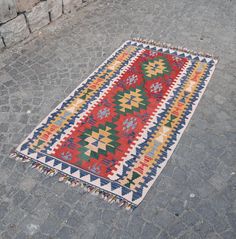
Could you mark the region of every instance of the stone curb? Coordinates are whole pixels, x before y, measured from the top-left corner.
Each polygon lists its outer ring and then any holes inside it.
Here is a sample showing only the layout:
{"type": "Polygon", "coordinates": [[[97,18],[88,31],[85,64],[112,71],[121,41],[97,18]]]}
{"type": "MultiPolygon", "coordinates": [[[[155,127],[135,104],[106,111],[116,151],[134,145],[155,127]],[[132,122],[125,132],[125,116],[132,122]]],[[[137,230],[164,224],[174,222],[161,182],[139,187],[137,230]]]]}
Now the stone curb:
{"type": "MultiPolygon", "coordinates": [[[[14,15],[14,18],[4,23],[0,23],[0,49],[3,49],[7,47],[10,47],[19,42],[29,37],[30,33],[36,32],[43,27],[49,24],[54,21],[58,18],[63,14],[67,14],[76,10],[86,5],[91,2],[95,0],[46,0],[42,1],[32,0],[37,5],[31,6],[33,5],[32,1],[30,6],[25,5],[19,5],[15,7],[23,12],[17,12],[17,16],[14,15]],[[25,11],[21,10],[25,9],[25,11]]],[[[22,4],[27,4],[22,0],[22,4]]]]}

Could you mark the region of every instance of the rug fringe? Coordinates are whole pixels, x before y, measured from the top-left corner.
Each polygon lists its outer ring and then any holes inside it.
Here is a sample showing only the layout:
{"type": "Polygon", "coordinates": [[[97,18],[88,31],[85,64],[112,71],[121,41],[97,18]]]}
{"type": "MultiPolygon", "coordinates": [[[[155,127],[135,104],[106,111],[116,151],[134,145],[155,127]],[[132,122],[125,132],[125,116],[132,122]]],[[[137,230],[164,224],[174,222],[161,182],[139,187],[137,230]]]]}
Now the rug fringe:
{"type": "Polygon", "coordinates": [[[31,158],[27,156],[21,154],[15,151],[12,151],[9,156],[17,161],[20,161],[24,163],[26,162],[30,162],[30,167],[33,168],[34,168],[41,173],[42,173],[47,176],[53,176],[57,174],[59,172],[55,169],[53,169],[37,161],[35,161],[31,158]]]}
{"type": "Polygon", "coordinates": [[[60,182],[63,182],[73,187],[79,186],[87,192],[93,194],[91,195],[101,196],[99,197],[111,204],[114,203],[116,203],[121,207],[127,210],[131,211],[135,209],[136,207],[136,206],[126,200],[119,197],[111,193],[100,188],[95,186],[88,183],[72,177],[61,173],[59,179],[60,182]]]}
{"type": "Polygon", "coordinates": [[[83,189],[87,192],[93,194],[91,195],[96,195],[111,204],[116,203],[121,207],[125,209],[130,211],[135,210],[136,206],[128,201],[120,197],[98,187],[65,174],[48,166],[47,166],[42,163],[38,161],[36,161],[29,157],[21,154],[15,150],[11,152],[9,156],[17,161],[25,162],[29,162],[31,167],[44,174],[47,176],[53,176],[57,174],[59,175],[59,179],[58,180],[59,182],[63,182],[67,184],[72,187],[80,186],[83,189]]]}
{"type": "Polygon", "coordinates": [[[199,52],[191,50],[188,49],[180,46],[174,46],[171,44],[163,42],[161,42],[153,40],[149,40],[141,38],[132,38],[131,40],[142,43],[147,44],[154,45],[160,47],[169,48],[173,50],[176,50],[191,54],[200,56],[204,57],[211,58],[214,60],[219,61],[219,58],[211,54],[204,52],[199,52]]]}

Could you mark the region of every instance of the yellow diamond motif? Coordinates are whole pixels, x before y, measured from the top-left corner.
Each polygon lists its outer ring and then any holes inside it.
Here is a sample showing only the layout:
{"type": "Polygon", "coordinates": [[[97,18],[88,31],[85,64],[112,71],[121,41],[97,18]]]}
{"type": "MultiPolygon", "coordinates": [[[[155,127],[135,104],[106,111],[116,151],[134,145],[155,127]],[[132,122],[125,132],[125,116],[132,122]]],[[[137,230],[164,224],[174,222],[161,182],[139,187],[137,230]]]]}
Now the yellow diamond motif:
{"type": "Polygon", "coordinates": [[[160,76],[164,76],[162,75],[166,74],[170,73],[171,70],[168,62],[166,58],[162,57],[158,57],[143,63],[142,68],[144,74],[144,78],[151,79],[160,76]]]}

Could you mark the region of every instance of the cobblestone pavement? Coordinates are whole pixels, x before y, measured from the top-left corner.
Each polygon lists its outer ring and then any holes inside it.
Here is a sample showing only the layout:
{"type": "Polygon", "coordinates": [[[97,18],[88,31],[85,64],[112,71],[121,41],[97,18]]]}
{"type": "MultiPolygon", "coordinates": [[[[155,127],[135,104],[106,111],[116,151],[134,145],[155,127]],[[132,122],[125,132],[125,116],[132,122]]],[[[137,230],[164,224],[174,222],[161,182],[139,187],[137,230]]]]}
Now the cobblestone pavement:
{"type": "Polygon", "coordinates": [[[169,238],[194,239],[200,238],[219,239],[236,239],[236,197],[235,130],[236,126],[233,112],[235,111],[235,57],[236,41],[235,22],[236,3],[230,0],[182,0],[178,1],[164,0],[101,0],[91,4],[75,13],[63,17],[42,31],[40,35],[28,43],[22,43],[2,54],[0,74],[0,193],[0,234],[2,239],[55,239],[101,239],[152,238],[165,239],[169,238]],[[48,178],[32,169],[26,164],[16,162],[8,158],[9,151],[23,140],[39,122],[126,39],[139,36],[183,46],[195,50],[207,51],[220,57],[215,73],[189,125],[169,162],[141,205],[132,213],[120,209],[115,205],[110,205],[99,198],[86,193],[78,188],[72,189],[63,183],[59,183],[56,177],[48,178]]]}

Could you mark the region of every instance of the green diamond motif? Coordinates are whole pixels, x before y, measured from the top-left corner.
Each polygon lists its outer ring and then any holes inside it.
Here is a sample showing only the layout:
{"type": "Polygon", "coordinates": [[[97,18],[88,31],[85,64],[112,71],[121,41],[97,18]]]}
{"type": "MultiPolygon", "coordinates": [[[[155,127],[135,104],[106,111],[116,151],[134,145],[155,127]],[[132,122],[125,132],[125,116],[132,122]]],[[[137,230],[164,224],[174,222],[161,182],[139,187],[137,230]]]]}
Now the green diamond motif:
{"type": "Polygon", "coordinates": [[[78,155],[81,160],[90,161],[90,158],[94,158],[98,159],[100,154],[101,155],[107,155],[107,152],[115,153],[116,148],[120,145],[117,141],[118,137],[116,136],[117,132],[115,129],[116,125],[110,122],[106,122],[105,124],[101,124],[97,127],[93,126],[91,129],[87,129],[80,137],[80,142],[78,143],[82,146],[79,149],[80,154],[78,155]]]}
{"type": "Polygon", "coordinates": [[[144,91],[141,87],[135,87],[137,88],[132,88],[128,90],[122,92],[118,92],[116,96],[114,97],[117,111],[119,113],[126,115],[127,113],[138,112],[142,109],[146,109],[146,108],[148,104],[148,99],[144,91]]]}
{"type": "Polygon", "coordinates": [[[144,76],[145,79],[150,80],[157,77],[162,76],[171,72],[171,68],[169,64],[167,59],[164,57],[161,56],[147,61],[142,64],[142,69],[144,76]]]}

